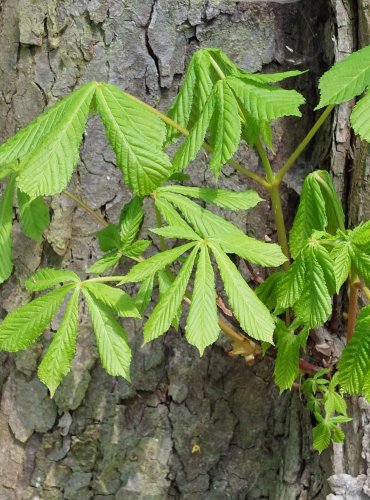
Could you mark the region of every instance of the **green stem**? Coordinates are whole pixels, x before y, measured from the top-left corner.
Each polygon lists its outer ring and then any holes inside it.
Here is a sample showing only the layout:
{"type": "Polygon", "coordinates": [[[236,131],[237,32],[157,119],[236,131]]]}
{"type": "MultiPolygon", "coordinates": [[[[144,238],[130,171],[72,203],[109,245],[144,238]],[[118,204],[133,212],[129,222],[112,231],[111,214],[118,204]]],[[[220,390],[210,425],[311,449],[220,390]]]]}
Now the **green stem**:
{"type": "Polygon", "coordinates": [[[266,154],[261,142],[259,138],[258,138],[255,145],[262,162],[266,174],[266,178],[270,187],[274,181],[275,180],[271,165],[269,160],[266,154]]]}
{"type": "Polygon", "coordinates": [[[276,180],[281,183],[285,175],[290,169],[293,165],[297,159],[302,153],[315,135],[326,120],[336,105],[328,105],[308,133],[276,175],[276,180]]]}
{"type": "Polygon", "coordinates": [[[282,265],[286,270],[290,264],[290,255],[285,224],[281,201],[279,186],[278,184],[273,184],[270,190],[271,203],[275,220],[276,228],[277,232],[278,240],[283,252],[288,260],[282,265]]]}
{"type": "Polygon", "coordinates": [[[104,227],[107,227],[109,224],[106,220],[84,201],[76,195],[66,190],[65,190],[61,193],[63,194],[72,200],[81,208],[89,214],[104,227]]]}

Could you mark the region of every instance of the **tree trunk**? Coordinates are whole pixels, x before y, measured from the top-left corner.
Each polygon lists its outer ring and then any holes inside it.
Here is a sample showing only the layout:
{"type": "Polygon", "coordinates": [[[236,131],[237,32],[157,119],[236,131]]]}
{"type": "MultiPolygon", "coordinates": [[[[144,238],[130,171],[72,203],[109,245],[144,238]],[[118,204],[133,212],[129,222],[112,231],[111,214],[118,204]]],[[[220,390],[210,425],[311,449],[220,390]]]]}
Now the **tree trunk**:
{"type": "MultiPolygon", "coordinates": [[[[349,426],[346,444],[320,456],[311,449],[311,418],[296,392],[279,395],[272,379],[273,364],[265,360],[248,367],[242,358],[228,357],[229,343],[223,338],[200,359],[196,351],[184,342],[182,332],[172,332],[141,349],[141,323],[125,320],[135,352],[131,384],[107,376],[99,364],[89,321],[82,309],[78,348],[73,368],[52,400],[36,375],[36,367],[51,332],[30,349],[13,356],[2,353],[0,431],[0,499],[125,499],[302,499],[325,498],[330,492],[328,478],[335,494],[342,487],[349,491],[329,498],[365,498],[367,471],[370,459],[366,446],[370,439],[370,410],[363,400],[353,402],[354,423],[349,426]]],[[[191,53],[198,47],[220,47],[243,68],[250,71],[274,71],[296,68],[311,70],[296,81],[307,100],[302,121],[287,119],[274,126],[275,163],[276,167],[293,150],[315,119],[312,110],[317,101],[317,79],[334,60],[355,49],[358,44],[369,43],[368,1],[340,0],[288,0],[235,2],[231,0],[154,0],[141,2],[133,0],[1,0],[0,5],[0,133],[3,140],[77,86],[89,80],[108,81],[165,111],[175,96],[191,53]]],[[[94,235],[99,226],[62,194],[51,199],[52,222],[41,245],[23,237],[15,220],[14,248],[15,274],[1,287],[1,316],[31,297],[23,288],[24,278],[41,266],[67,266],[81,274],[100,254],[94,235]]],[[[304,174],[326,160],[333,142],[331,168],[349,212],[350,222],[370,217],[365,186],[369,160],[365,146],[357,146],[352,174],[351,134],[345,123],[350,106],[341,106],[336,115],[333,135],[329,125],[322,131],[305,158],[300,160],[284,186],[285,213],[291,219],[304,174]]],[[[79,166],[70,188],[112,221],[117,221],[122,204],[130,198],[98,119],[91,118],[82,148],[79,166]]],[[[267,202],[247,215],[231,215],[234,222],[258,237],[276,239],[267,202]]],[[[215,183],[204,152],[189,170],[196,185],[215,183]]],[[[219,182],[225,188],[256,187],[227,166],[219,182]]],[[[246,150],[240,153],[241,160],[259,170],[257,155],[246,150]]],[[[155,224],[149,204],[143,232],[155,224]]]]}

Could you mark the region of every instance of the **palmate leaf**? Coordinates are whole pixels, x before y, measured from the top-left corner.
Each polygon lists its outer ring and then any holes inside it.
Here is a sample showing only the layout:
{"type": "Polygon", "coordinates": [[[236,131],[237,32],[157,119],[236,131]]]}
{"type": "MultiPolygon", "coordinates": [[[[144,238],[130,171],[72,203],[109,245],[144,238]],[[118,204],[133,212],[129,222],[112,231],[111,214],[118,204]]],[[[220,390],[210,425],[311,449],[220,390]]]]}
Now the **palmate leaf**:
{"type": "Polygon", "coordinates": [[[70,371],[71,364],[75,351],[78,322],[78,303],[80,290],[76,289],[68,302],[63,318],[47,352],[43,358],[38,368],[38,376],[43,383],[48,387],[52,398],[63,377],[70,371]]]}
{"type": "Polygon", "coordinates": [[[171,175],[172,166],[167,156],[162,149],[165,133],[164,123],[154,114],[147,110],[144,104],[112,85],[104,84],[98,86],[96,92],[97,110],[104,124],[109,141],[116,154],[117,162],[122,171],[126,183],[134,193],[140,196],[144,196],[149,194],[166,179],[171,175]]]}
{"type": "Polygon", "coordinates": [[[145,343],[155,339],[167,331],[170,327],[173,320],[174,319],[183,299],[190,276],[194,265],[195,259],[199,249],[198,244],[188,257],[176,277],[158,303],[154,309],[150,317],[144,327],[144,339],[145,343]]]}
{"type": "Polygon", "coordinates": [[[342,352],[338,365],[339,375],[339,382],[344,391],[350,394],[364,394],[367,399],[370,400],[369,379],[370,381],[370,305],[362,309],[357,319],[354,333],[352,338],[342,352]]]}
{"type": "Polygon", "coordinates": [[[17,193],[19,208],[20,221],[23,233],[30,238],[36,241],[40,241],[43,232],[49,224],[50,222],[49,208],[45,201],[40,197],[31,200],[27,194],[17,189],[17,193]]]}
{"type": "Polygon", "coordinates": [[[17,179],[18,187],[32,198],[44,195],[51,195],[61,192],[68,184],[79,157],[79,148],[85,128],[91,103],[97,84],[93,82],[84,85],[69,95],[66,101],[68,105],[60,110],[62,114],[53,128],[49,128],[49,133],[45,136],[40,138],[40,143],[36,149],[32,149],[22,156],[18,166],[20,173],[17,179]]]}
{"type": "Polygon", "coordinates": [[[234,191],[223,189],[218,189],[194,187],[172,185],[168,185],[159,188],[157,191],[162,192],[169,192],[176,193],[193,198],[199,199],[207,203],[216,205],[222,208],[238,211],[239,210],[247,210],[254,207],[263,200],[256,191],[252,190],[238,191],[234,191]]]}
{"type": "Polygon", "coordinates": [[[136,307],[135,303],[129,294],[118,288],[114,288],[103,283],[91,281],[85,281],[82,288],[86,288],[93,297],[107,306],[121,317],[128,317],[141,318],[140,314],[136,307]]]}
{"type": "Polygon", "coordinates": [[[282,321],[278,320],[276,332],[277,338],[277,354],[274,372],[275,382],[281,392],[292,387],[294,381],[299,374],[299,365],[300,351],[306,344],[308,333],[308,329],[303,329],[299,334],[295,334],[293,329],[285,326],[282,321]]]}
{"type": "Polygon", "coordinates": [[[347,279],[349,275],[351,268],[350,243],[346,241],[344,241],[336,244],[332,251],[331,250],[330,256],[333,262],[333,266],[336,283],[336,293],[339,293],[340,288],[347,279]]]}
{"type": "Polygon", "coordinates": [[[273,319],[265,305],[261,302],[245,281],[233,263],[220,247],[210,243],[209,245],[216,260],[230,305],[243,330],[249,334],[253,338],[271,343],[273,343],[273,334],[275,327],[273,319]]]}
{"type": "Polygon", "coordinates": [[[192,299],[186,324],[186,338],[189,343],[197,347],[202,356],[205,348],[216,341],[220,332],[220,328],[218,322],[214,274],[207,246],[201,245],[195,278],[192,299]]]}
{"type": "Polygon", "coordinates": [[[44,268],[37,271],[30,276],[25,282],[25,286],[27,290],[32,291],[39,291],[47,289],[55,286],[61,283],[69,283],[67,282],[79,283],[80,280],[77,274],[72,271],[68,270],[60,269],[44,268]]]}
{"type": "Polygon", "coordinates": [[[11,274],[13,268],[12,255],[12,232],[13,210],[13,202],[15,186],[15,181],[12,177],[8,182],[5,188],[0,201],[0,283],[4,282],[11,274]]]}
{"type": "Polygon", "coordinates": [[[320,101],[317,110],[330,104],[339,104],[349,100],[363,93],[366,88],[370,83],[370,45],[350,55],[343,60],[337,63],[322,76],[319,83],[320,95],[320,101]]]}
{"type": "Polygon", "coordinates": [[[129,272],[119,284],[134,282],[139,282],[143,281],[169,265],[194,246],[197,242],[191,242],[172,249],[161,252],[132,267],[129,272]]]}
{"type": "Polygon", "coordinates": [[[76,286],[72,284],[60,287],[20,307],[8,314],[0,325],[0,349],[6,351],[15,352],[26,348],[34,342],[44,331],[69,292],[76,286]]]}
{"type": "Polygon", "coordinates": [[[121,376],[130,382],[131,350],[129,346],[126,332],[123,328],[117,321],[110,310],[106,305],[95,298],[86,288],[82,288],[83,293],[88,307],[97,343],[101,364],[108,374],[115,376],[121,376]]]}
{"type": "Polygon", "coordinates": [[[196,233],[212,240],[219,242],[224,250],[229,253],[234,253],[254,263],[267,266],[277,266],[283,263],[286,259],[279,246],[275,244],[269,244],[247,236],[239,229],[231,223],[203,208],[191,200],[179,194],[159,191],[160,197],[165,199],[175,206],[181,211],[185,218],[193,227],[196,233]]]}
{"type": "Polygon", "coordinates": [[[345,226],[345,217],[342,205],[335,188],[332,177],[327,171],[321,170],[317,170],[311,174],[310,174],[319,185],[325,203],[325,207],[327,222],[326,231],[331,234],[335,235],[338,229],[344,230],[345,226]]]}

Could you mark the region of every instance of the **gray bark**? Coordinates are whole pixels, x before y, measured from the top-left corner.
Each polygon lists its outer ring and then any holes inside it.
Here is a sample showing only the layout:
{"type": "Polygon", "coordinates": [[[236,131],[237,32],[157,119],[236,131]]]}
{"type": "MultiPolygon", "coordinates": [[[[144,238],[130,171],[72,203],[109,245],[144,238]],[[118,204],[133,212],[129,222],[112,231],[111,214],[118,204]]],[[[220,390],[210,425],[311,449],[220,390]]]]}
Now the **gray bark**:
{"type": "MultiPolygon", "coordinates": [[[[52,401],[34,372],[52,332],[26,352],[12,356],[2,353],[0,427],[0,499],[86,499],[90,498],[133,499],[193,498],[304,499],[323,498],[331,492],[327,480],[330,475],[333,492],[339,494],[340,472],[349,474],[344,478],[359,493],[366,478],[366,464],[358,458],[369,436],[352,432],[344,450],[336,448],[333,467],[329,452],[320,456],[311,451],[311,420],[296,392],[279,395],[272,381],[272,364],[267,360],[248,367],[242,358],[229,358],[227,340],[222,340],[201,358],[175,331],[141,349],[141,324],[126,320],[134,355],[132,384],[108,377],[99,365],[90,325],[82,305],[79,344],[73,368],[52,401]]],[[[143,2],[131,0],[3,0],[0,4],[0,136],[5,139],[79,84],[92,80],[108,81],[165,111],[177,91],[190,54],[198,47],[220,47],[242,67],[250,71],[274,71],[297,67],[311,70],[296,81],[308,101],[302,121],[287,120],[274,127],[276,165],[288,156],[313,122],[317,78],[333,60],[356,47],[353,25],[357,17],[353,4],[339,0],[260,1],[204,0],[154,0],[143,2]]],[[[68,199],[62,196],[51,199],[52,222],[41,245],[28,241],[21,233],[15,220],[14,251],[15,273],[1,289],[1,316],[31,297],[22,286],[25,277],[41,266],[68,266],[81,274],[100,254],[93,234],[101,228],[68,199]]],[[[82,148],[80,165],[70,187],[111,220],[117,220],[120,209],[129,196],[97,118],[91,118],[82,148]]],[[[327,156],[333,138],[332,171],[345,200],[349,183],[347,172],[350,132],[344,125],[349,107],[338,111],[332,139],[329,125],[323,130],[306,156],[300,160],[284,186],[285,209],[291,218],[303,176],[327,156]]],[[[275,237],[268,202],[247,216],[232,215],[233,221],[258,237],[275,237]]],[[[191,169],[192,181],[198,185],[215,183],[202,153],[191,169]]],[[[227,166],[220,182],[226,188],[255,187],[227,166]]],[[[363,403],[354,406],[355,424],[360,430],[367,421],[363,403]]],[[[240,158],[260,172],[256,155],[242,150],[240,158]]],[[[362,37],[367,37],[367,12],[364,0],[360,18],[362,37]]],[[[361,201],[351,203],[352,214],[365,209],[365,192],[362,188],[361,201]]],[[[366,171],[359,163],[351,182],[365,183],[360,173],[366,171]]],[[[155,223],[148,203],[144,232],[155,223]]]]}

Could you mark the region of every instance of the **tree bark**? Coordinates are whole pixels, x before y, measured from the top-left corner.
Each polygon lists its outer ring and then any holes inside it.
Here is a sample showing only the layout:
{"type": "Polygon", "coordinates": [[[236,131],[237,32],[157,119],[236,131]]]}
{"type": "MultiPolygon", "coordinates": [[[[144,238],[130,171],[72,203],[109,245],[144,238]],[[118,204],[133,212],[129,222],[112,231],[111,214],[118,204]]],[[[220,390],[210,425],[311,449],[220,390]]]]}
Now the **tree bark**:
{"type": "MultiPolygon", "coordinates": [[[[0,413],[0,499],[118,499],[296,499],[325,498],[330,492],[328,476],[334,492],[339,494],[338,473],[347,472],[346,480],[362,499],[368,462],[359,458],[362,450],[366,453],[370,413],[364,400],[353,404],[354,419],[346,446],[320,456],[311,448],[311,419],[296,392],[279,395],[272,379],[273,364],[266,360],[249,367],[242,358],[228,357],[229,343],[223,338],[202,357],[184,341],[182,332],[172,332],[141,349],[141,323],[125,320],[135,352],[131,384],[107,376],[100,366],[87,313],[82,307],[78,349],[73,368],[52,400],[36,375],[36,367],[57,323],[52,323],[50,332],[29,350],[13,355],[1,354],[0,382],[2,389],[0,413]]],[[[311,71],[293,82],[307,97],[303,120],[287,119],[274,126],[275,166],[287,157],[312,124],[317,96],[317,79],[332,62],[357,47],[356,28],[361,25],[360,44],[368,43],[368,1],[328,0],[233,1],[229,0],[153,0],[145,2],[130,0],[3,0],[0,4],[0,134],[3,140],[81,83],[92,80],[108,81],[165,111],[178,90],[190,54],[198,47],[219,47],[247,71],[281,71],[297,67],[311,71]]],[[[1,288],[1,316],[31,297],[22,287],[24,279],[40,266],[67,266],[82,275],[100,254],[93,234],[101,228],[65,196],[51,198],[52,222],[41,245],[30,241],[21,234],[17,219],[14,225],[14,274],[1,288]]],[[[344,201],[348,204],[351,223],[365,215],[367,151],[360,145],[353,173],[349,176],[351,133],[345,123],[351,106],[342,106],[336,115],[333,136],[329,124],[321,133],[306,156],[300,160],[283,187],[285,211],[290,221],[304,175],[332,155],[331,168],[344,201]]],[[[104,215],[116,222],[123,203],[130,198],[98,119],[91,118],[81,152],[81,161],[70,187],[104,215]]],[[[240,226],[258,237],[276,239],[267,202],[246,216],[224,214],[240,226]]],[[[215,183],[203,153],[189,170],[194,185],[215,183]]],[[[219,184],[230,189],[255,186],[226,166],[219,184]]],[[[257,155],[246,150],[240,153],[240,160],[260,171],[257,155]]],[[[156,223],[148,203],[144,232],[156,223]]]]}

